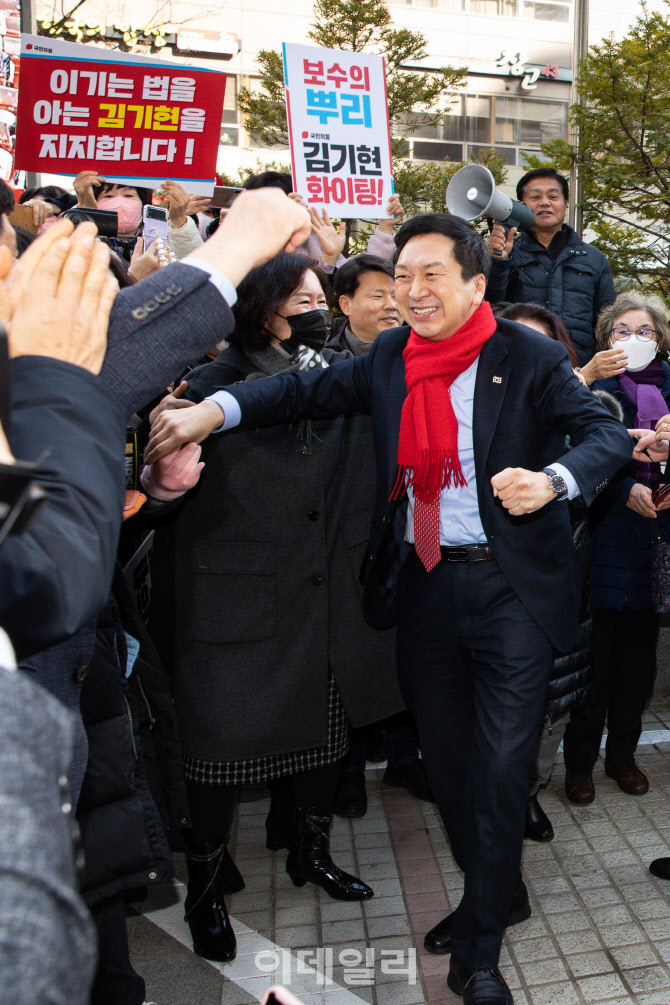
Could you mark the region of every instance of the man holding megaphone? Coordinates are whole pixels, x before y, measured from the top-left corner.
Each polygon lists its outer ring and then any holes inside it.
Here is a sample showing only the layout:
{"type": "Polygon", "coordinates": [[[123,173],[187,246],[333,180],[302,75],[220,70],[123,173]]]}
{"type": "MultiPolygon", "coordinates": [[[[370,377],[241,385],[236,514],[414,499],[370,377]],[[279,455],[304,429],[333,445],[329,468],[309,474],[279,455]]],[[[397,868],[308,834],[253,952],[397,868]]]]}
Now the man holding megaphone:
{"type": "Polygon", "coordinates": [[[513,226],[506,230],[502,223],[494,223],[487,246],[492,255],[492,269],[486,292],[486,299],[493,303],[500,301],[536,303],[547,307],[561,317],[575,345],[580,365],[586,364],[597,350],[594,338],[595,323],[602,308],[613,302],[616,296],[610,267],[602,252],[581,240],[573,229],[564,222],[568,199],[568,184],[566,179],[552,168],[543,168],[527,172],[517,183],[517,198],[533,212],[534,220],[530,229],[515,240],[517,228],[513,226]]]}

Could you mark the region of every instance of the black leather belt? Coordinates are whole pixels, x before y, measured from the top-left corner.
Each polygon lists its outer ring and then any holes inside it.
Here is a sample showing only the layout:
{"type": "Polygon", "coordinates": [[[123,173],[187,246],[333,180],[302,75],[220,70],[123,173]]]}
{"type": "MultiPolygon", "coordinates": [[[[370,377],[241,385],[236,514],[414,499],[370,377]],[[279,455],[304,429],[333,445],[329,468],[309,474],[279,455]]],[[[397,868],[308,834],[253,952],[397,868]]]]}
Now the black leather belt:
{"type": "Polygon", "coordinates": [[[477,544],[479,545],[457,546],[450,547],[440,546],[441,555],[442,561],[453,562],[475,562],[493,560],[493,555],[489,544],[477,544]]]}

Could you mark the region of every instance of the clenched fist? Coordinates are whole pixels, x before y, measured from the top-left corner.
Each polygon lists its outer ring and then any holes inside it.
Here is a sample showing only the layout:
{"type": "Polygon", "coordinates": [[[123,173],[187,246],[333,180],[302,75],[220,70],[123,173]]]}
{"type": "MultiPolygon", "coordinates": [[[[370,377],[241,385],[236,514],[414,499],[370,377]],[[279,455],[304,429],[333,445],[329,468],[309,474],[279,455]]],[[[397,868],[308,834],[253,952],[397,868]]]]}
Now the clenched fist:
{"type": "Polygon", "coordinates": [[[548,475],[544,471],[536,472],[521,468],[506,468],[491,479],[494,496],[500,499],[504,507],[514,516],[522,515],[534,512],[556,498],[556,493],[551,489],[548,475]]]}

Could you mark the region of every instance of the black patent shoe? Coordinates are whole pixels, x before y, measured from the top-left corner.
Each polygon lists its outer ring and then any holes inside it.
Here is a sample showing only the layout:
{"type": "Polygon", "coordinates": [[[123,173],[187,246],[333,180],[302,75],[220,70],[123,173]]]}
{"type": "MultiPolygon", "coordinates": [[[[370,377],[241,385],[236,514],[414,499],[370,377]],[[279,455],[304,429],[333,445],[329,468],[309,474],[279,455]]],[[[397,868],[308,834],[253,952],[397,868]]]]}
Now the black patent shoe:
{"type": "MultiPolygon", "coordinates": [[[[424,948],[429,952],[436,955],[443,955],[451,952],[451,930],[454,911],[443,919],[427,933],[424,939],[424,948]]],[[[526,920],[530,917],[532,912],[525,884],[522,880],[520,891],[512,903],[505,927],[510,927],[526,920]]]]}
{"type": "Polygon", "coordinates": [[[539,803],[537,793],[529,798],[526,811],[526,818],[524,836],[528,839],[538,842],[550,842],[554,837],[554,831],[551,822],[539,803]]]}
{"type": "Polygon", "coordinates": [[[452,962],[447,979],[448,986],[457,995],[463,997],[464,1005],[513,1005],[513,996],[498,967],[472,969],[460,966],[452,962]]]}
{"type": "Polygon", "coordinates": [[[670,880],[670,858],[666,857],[662,857],[652,861],[649,867],[649,871],[655,876],[664,880],[670,880]]]}
{"type": "Polygon", "coordinates": [[[360,769],[343,771],[340,778],[335,797],[334,812],[339,816],[352,819],[363,817],[367,810],[367,797],[365,777],[364,771],[360,769]]]}
{"type": "Polygon", "coordinates": [[[190,840],[185,843],[188,878],[187,895],[185,903],[185,919],[191,931],[194,953],[207,959],[222,962],[233,960],[236,954],[236,938],[227,911],[224,896],[224,874],[233,878],[230,868],[231,864],[241,882],[241,877],[229,856],[225,845],[216,846],[211,844],[197,846],[190,840]]]}
{"type": "Polygon", "coordinates": [[[332,860],[329,850],[329,835],[332,818],[304,808],[299,808],[297,833],[286,863],[286,870],[295,885],[299,887],[310,881],[319,886],[334,899],[349,901],[369,899],[374,895],[373,890],[359,879],[338,868],[332,860]]]}

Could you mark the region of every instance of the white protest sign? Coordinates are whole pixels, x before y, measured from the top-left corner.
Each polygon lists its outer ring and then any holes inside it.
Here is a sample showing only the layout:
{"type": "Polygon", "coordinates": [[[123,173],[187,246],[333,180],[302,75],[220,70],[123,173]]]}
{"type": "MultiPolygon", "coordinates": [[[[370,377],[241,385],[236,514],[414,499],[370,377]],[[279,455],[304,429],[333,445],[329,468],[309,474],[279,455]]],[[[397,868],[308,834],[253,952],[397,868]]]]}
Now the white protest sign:
{"type": "Polygon", "coordinates": [[[394,190],[392,172],[385,72],[385,62],[382,56],[284,43],[283,48],[284,69],[294,188],[310,205],[341,218],[387,218],[386,205],[394,190]]]}

